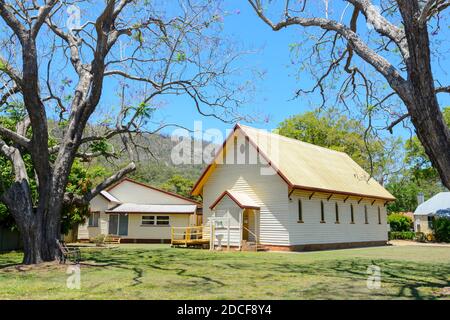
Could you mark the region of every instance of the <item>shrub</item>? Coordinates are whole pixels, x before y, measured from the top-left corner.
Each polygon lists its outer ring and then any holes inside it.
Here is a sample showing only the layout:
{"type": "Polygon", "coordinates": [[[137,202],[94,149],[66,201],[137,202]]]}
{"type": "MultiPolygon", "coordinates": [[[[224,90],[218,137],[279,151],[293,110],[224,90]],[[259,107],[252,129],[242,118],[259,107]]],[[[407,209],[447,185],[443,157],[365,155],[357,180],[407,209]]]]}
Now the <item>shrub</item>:
{"type": "Polygon", "coordinates": [[[445,218],[441,217],[442,218],[435,218],[432,226],[434,237],[437,242],[450,242],[450,219],[445,218]]]}
{"type": "Polygon", "coordinates": [[[426,242],[427,240],[427,235],[426,237],[425,233],[421,232],[416,232],[414,240],[420,242],[426,242]]]}
{"type": "Polygon", "coordinates": [[[90,242],[94,243],[98,246],[104,245],[103,244],[105,240],[105,235],[100,234],[94,237],[90,238],[90,242]]]}
{"type": "Polygon", "coordinates": [[[390,231],[389,234],[389,240],[411,240],[415,239],[416,234],[414,232],[410,231],[390,231]]]}
{"type": "Polygon", "coordinates": [[[390,225],[391,231],[398,232],[406,231],[410,231],[412,229],[413,223],[412,219],[410,217],[400,214],[396,213],[392,213],[387,217],[387,221],[390,225]]]}

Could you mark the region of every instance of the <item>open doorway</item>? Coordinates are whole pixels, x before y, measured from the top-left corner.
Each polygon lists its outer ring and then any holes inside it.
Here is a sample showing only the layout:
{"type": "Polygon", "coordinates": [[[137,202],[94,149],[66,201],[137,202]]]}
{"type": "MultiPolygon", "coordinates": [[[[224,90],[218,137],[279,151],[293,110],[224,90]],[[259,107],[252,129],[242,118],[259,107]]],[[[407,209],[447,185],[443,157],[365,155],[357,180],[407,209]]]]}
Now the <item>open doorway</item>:
{"type": "Polygon", "coordinates": [[[109,234],[114,235],[123,236],[127,236],[128,234],[128,214],[110,214],[109,219],[109,234]]]}

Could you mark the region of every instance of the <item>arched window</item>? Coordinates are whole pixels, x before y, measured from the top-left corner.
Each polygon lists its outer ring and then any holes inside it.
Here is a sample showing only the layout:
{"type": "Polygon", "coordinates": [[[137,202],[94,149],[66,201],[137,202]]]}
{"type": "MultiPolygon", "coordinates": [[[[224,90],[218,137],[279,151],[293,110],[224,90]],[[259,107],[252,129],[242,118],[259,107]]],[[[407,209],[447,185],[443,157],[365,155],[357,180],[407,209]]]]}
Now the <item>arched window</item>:
{"type": "Polygon", "coordinates": [[[354,216],[354,207],[352,203],[350,206],[351,219],[351,223],[353,224],[355,223],[354,216]]]}
{"type": "Polygon", "coordinates": [[[323,200],[321,200],[321,221],[319,222],[324,223],[325,223],[325,219],[324,206],[323,200]]]}
{"type": "Polygon", "coordinates": [[[302,201],[300,198],[298,201],[298,223],[303,223],[302,207],[302,201]]]}
{"type": "Polygon", "coordinates": [[[335,202],[335,211],[336,221],[334,222],[339,223],[339,207],[338,202],[335,202]]]}

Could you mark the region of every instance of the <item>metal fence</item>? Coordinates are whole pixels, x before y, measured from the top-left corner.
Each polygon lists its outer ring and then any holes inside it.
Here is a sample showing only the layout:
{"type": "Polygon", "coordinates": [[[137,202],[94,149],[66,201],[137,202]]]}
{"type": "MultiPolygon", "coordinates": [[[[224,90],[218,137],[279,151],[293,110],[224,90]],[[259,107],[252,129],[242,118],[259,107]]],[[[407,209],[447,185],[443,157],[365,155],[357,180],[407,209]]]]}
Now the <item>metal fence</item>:
{"type": "Polygon", "coordinates": [[[0,227],[0,252],[4,251],[8,251],[17,250],[22,248],[22,244],[21,242],[19,233],[16,231],[12,231],[8,229],[0,227]]]}

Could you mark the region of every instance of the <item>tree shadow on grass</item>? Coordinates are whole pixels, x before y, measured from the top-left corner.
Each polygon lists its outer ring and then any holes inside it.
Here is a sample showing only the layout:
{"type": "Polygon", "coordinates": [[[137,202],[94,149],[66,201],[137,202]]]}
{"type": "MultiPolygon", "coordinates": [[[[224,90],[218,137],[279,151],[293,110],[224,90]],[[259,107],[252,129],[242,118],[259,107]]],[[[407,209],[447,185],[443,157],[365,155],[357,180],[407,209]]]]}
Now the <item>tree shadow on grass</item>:
{"type": "Polygon", "coordinates": [[[97,255],[90,257],[98,263],[107,263],[109,267],[115,267],[130,270],[136,273],[138,278],[142,277],[135,269],[144,266],[163,271],[173,272],[179,276],[187,277],[215,285],[225,286],[225,283],[207,276],[189,273],[190,267],[195,268],[199,263],[208,266],[209,261],[217,262],[224,269],[236,271],[236,277],[239,277],[240,271],[251,271],[249,278],[253,281],[262,280],[269,281],[281,274],[294,276],[303,275],[344,279],[346,283],[357,281],[365,282],[368,278],[367,269],[369,265],[375,265],[381,267],[381,283],[394,288],[390,293],[383,292],[382,296],[396,298],[433,299],[434,295],[421,294],[421,288],[428,288],[433,291],[437,291],[449,285],[450,266],[442,264],[418,263],[407,261],[390,260],[382,259],[378,260],[362,258],[334,259],[309,263],[297,263],[290,261],[285,263],[256,256],[217,254],[207,254],[197,251],[192,253],[187,250],[170,251],[166,249],[144,250],[120,250],[107,254],[97,255]],[[184,267],[168,267],[181,262],[184,267]]]}
{"type": "Polygon", "coordinates": [[[283,263],[272,263],[265,261],[262,266],[253,265],[251,266],[246,266],[242,264],[225,264],[224,267],[241,269],[246,267],[251,268],[258,274],[259,267],[261,272],[280,273],[287,275],[312,275],[321,277],[340,278],[349,281],[366,281],[369,275],[367,271],[368,266],[373,265],[380,267],[382,284],[392,286],[398,289],[397,293],[390,294],[394,298],[402,298],[407,297],[417,299],[433,299],[437,297],[430,295],[421,295],[419,288],[428,288],[435,292],[450,285],[450,266],[442,264],[437,265],[428,263],[400,262],[396,260],[376,260],[355,258],[355,259],[320,261],[309,264],[283,263]]]}
{"type": "Polygon", "coordinates": [[[225,285],[223,282],[204,276],[192,274],[188,274],[187,271],[189,270],[182,268],[166,268],[156,265],[147,265],[150,267],[157,270],[174,272],[178,275],[181,276],[186,277],[203,280],[204,281],[208,283],[212,283],[223,287],[225,285]]]}
{"type": "MultiPolygon", "coordinates": [[[[180,252],[168,252],[167,249],[163,250],[147,250],[143,249],[141,250],[118,250],[110,254],[93,254],[88,257],[90,261],[93,261],[97,265],[101,265],[105,267],[118,268],[134,272],[136,276],[132,279],[135,281],[134,286],[143,283],[138,279],[141,279],[143,275],[143,266],[162,271],[172,272],[179,276],[195,279],[208,283],[221,286],[225,286],[226,285],[222,282],[206,276],[188,273],[188,268],[173,268],[165,266],[181,262],[188,266],[189,261],[199,263],[204,257],[195,255],[190,257],[185,254],[180,254],[180,252]]],[[[206,260],[212,260],[208,256],[206,260]]]]}

